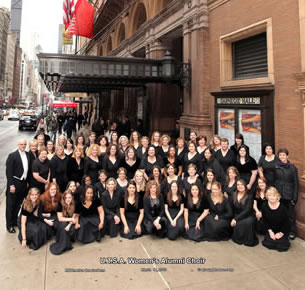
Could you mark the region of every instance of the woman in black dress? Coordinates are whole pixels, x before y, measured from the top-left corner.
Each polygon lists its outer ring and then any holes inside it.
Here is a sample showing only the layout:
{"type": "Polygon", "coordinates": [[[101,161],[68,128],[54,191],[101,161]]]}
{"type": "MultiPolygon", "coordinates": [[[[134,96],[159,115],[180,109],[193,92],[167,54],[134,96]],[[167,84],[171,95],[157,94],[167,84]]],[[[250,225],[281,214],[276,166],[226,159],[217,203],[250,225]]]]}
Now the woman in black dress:
{"type": "Polygon", "coordinates": [[[180,137],[176,139],[176,155],[178,159],[182,162],[182,166],[184,166],[183,161],[184,163],[184,154],[188,152],[187,145],[186,147],[184,138],[180,137]]]}
{"type": "Polygon", "coordinates": [[[37,158],[33,161],[32,168],[33,176],[32,187],[34,187],[38,188],[40,192],[44,192],[47,188],[48,185],[50,181],[50,163],[48,159],[47,158],[47,149],[44,147],[42,147],[37,158]]]}
{"type": "Polygon", "coordinates": [[[85,143],[85,139],[83,135],[82,134],[77,136],[76,135],[75,141],[75,145],[76,147],[80,147],[83,151],[84,155],[85,153],[86,147],[85,143]]]}
{"type": "Polygon", "coordinates": [[[192,184],[190,189],[190,193],[188,194],[187,199],[185,203],[184,215],[185,223],[185,229],[184,238],[198,242],[203,241],[205,236],[204,227],[204,221],[209,213],[209,209],[207,200],[205,195],[201,193],[200,187],[196,184],[192,184]]]}
{"type": "Polygon", "coordinates": [[[29,176],[29,188],[35,187],[34,186],[34,180],[32,168],[32,165],[34,161],[38,156],[38,149],[37,151],[38,144],[36,139],[33,139],[29,141],[29,176]]]}
{"type": "Polygon", "coordinates": [[[22,248],[25,249],[27,246],[31,249],[36,250],[40,248],[47,240],[47,225],[39,219],[38,213],[40,204],[39,194],[40,195],[39,189],[35,188],[31,188],[29,191],[27,196],[23,204],[18,222],[19,233],[18,238],[21,243],[22,248]]]}
{"type": "Polygon", "coordinates": [[[164,201],[163,197],[160,192],[159,185],[154,181],[152,180],[147,183],[145,195],[143,200],[144,214],[144,220],[143,222],[146,234],[156,234],[159,238],[164,238],[166,233],[166,219],[164,215],[165,214],[164,209],[164,201]]]}
{"type": "Polygon", "coordinates": [[[156,150],[155,146],[151,145],[148,147],[147,156],[144,156],[140,164],[140,169],[143,169],[144,175],[146,180],[148,180],[152,173],[153,167],[156,165],[160,167],[163,174],[163,172],[164,164],[162,159],[158,156],[156,154],[156,150]]]}
{"type": "Polygon", "coordinates": [[[200,159],[204,158],[203,157],[203,153],[204,151],[207,147],[207,137],[203,135],[199,135],[201,136],[198,136],[197,141],[198,145],[197,147],[197,151],[200,155],[200,159]]]}
{"type": "Polygon", "coordinates": [[[247,186],[246,182],[242,179],[238,179],[237,184],[237,191],[233,195],[232,204],[233,214],[233,218],[231,221],[231,226],[233,229],[233,233],[232,238],[233,242],[247,246],[255,246],[258,244],[258,240],[256,236],[255,229],[255,218],[253,210],[253,200],[252,196],[248,193],[247,186]]]}
{"type": "Polygon", "coordinates": [[[98,180],[98,172],[101,168],[102,170],[102,165],[99,155],[100,157],[100,150],[99,145],[95,144],[94,144],[90,146],[87,152],[87,157],[85,157],[84,162],[84,174],[90,176],[92,184],[95,184],[98,180]]]}
{"type": "Polygon", "coordinates": [[[197,145],[196,141],[197,143],[197,133],[195,131],[191,131],[193,132],[190,132],[189,138],[190,142],[193,142],[197,145]]]}
{"type": "Polygon", "coordinates": [[[149,138],[147,136],[143,136],[141,139],[141,145],[137,148],[136,153],[137,157],[140,161],[147,155],[147,151],[149,144],[149,138]]]}
{"type": "Polygon", "coordinates": [[[136,150],[138,149],[140,145],[140,141],[141,137],[139,133],[140,132],[134,131],[133,131],[130,136],[130,146],[133,146],[135,149],[136,150]]]}
{"type": "Polygon", "coordinates": [[[146,184],[145,178],[144,176],[144,172],[142,170],[138,169],[135,173],[135,175],[133,179],[135,181],[136,185],[136,190],[139,195],[139,198],[143,200],[145,192],[146,184]]]}
{"type": "Polygon", "coordinates": [[[167,195],[170,189],[170,184],[174,181],[176,181],[178,183],[179,189],[181,192],[182,194],[183,190],[183,186],[181,178],[175,174],[176,169],[175,164],[168,163],[166,166],[165,170],[166,176],[162,182],[161,187],[160,189],[164,199],[165,200],[167,199],[167,195]]]}
{"type": "Polygon", "coordinates": [[[98,171],[99,181],[93,186],[95,187],[96,193],[99,199],[101,198],[102,194],[106,189],[106,183],[107,177],[108,179],[107,172],[103,169],[102,169],[98,171]]]}
{"type": "Polygon", "coordinates": [[[222,168],[224,172],[227,172],[227,170],[230,166],[234,166],[235,164],[236,156],[232,150],[230,149],[229,148],[229,142],[227,138],[222,138],[221,141],[221,146],[220,150],[217,151],[215,156],[222,168]]]}
{"type": "Polygon", "coordinates": [[[46,147],[48,152],[47,157],[50,161],[52,159],[55,154],[54,142],[52,140],[48,140],[50,141],[47,141],[47,145],[46,147]]]}
{"type": "Polygon", "coordinates": [[[250,156],[246,146],[242,144],[239,148],[236,165],[236,169],[237,168],[241,178],[245,181],[247,185],[247,189],[251,195],[252,199],[253,197],[256,186],[257,168],[257,164],[255,160],[250,156]]]}
{"type": "Polygon", "coordinates": [[[69,181],[66,188],[66,191],[70,191],[70,193],[72,193],[74,199],[75,192],[77,191],[77,186],[75,182],[73,181],[69,181]]]}
{"type": "Polygon", "coordinates": [[[279,192],[273,187],[269,187],[266,193],[266,197],[268,201],[263,204],[262,209],[262,214],[265,224],[267,232],[266,231],[265,237],[262,243],[266,248],[276,250],[280,252],[287,251],[290,246],[289,238],[288,238],[290,231],[290,224],[287,209],[280,201],[281,196],[279,192]]]}
{"type": "Polygon", "coordinates": [[[201,174],[204,179],[207,172],[207,169],[211,168],[214,172],[216,177],[216,180],[220,182],[223,186],[225,183],[225,173],[220,165],[218,161],[214,156],[211,148],[206,148],[203,154],[203,158],[201,162],[201,174]]]}
{"type": "Polygon", "coordinates": [[[208,196],[211,194],[212,187],[212,184],[216,181],[216,177],[215,173],[212,168],[208,168],[205,175],[203,185],[203,190],[207,197],[208,196]]]}
{"type": "MultiPolygon", "coordinates": [[[[85,147],[85,153],[86,155],[91,145],[93,145],[97,144],[96,141],[96,133],[94,132],[90,132],[88,139],[88,142],[85,147]]],[[[100,153],[101,153],[99,150],[99,155],[100,157],[100,153]]]]}
{"type": "Polygon", "coordinates": [[[75,204],[73,197],[73,194],[69,191],[65,191],[60,202],[59,203],[57,209],[57,218],[55,222],[56,234],[56,242],[50,245],[50,249],[51,253],[55,255],[59,255],[65,251],[72,249],[72,244],[75,240],[75,225],[76,221],[75,204]]]}
{"type": "Polygon", "coordinates": [[[163,180],[163,176],[161,172],[161,168],[159,166],[155,165],[154,167],[153,165],[152,173],[150,177],[150,180],[154,180],[158,185],[160,187],[163,180]]]}
{"type": "Polygon", "coordinates": [[[281,193],[281,203],[287,207],[290,223],[290,229],[291,231],[289,235],[289,239],[294,239],[296,235],[296,219],[295,206],[297,202],[298,198],[299,186],[298,173],[297,169],[294,164],[289,161],[289,153],[286,148],[282,148],[278,150],[278,156],[280,160],[276,166],[275,173],[275,186],[277,190],[281,193]]]}
{"type": "Polygon", "coordinates": [[[214,135],[211,139],[210,143],[211,153],[214,155],[212,156],[216,156],[216,154],[221,148],[221,140],[220,136],[216,135],[214,135]]]}
{"type": "Polygon", "coordinates": [[[274,154],[274,150],[272,145],[267,143],[264,147],[264,149],[265,155],[261,156],[258,163],[258,170],[259,176],[265,178],[267,181],[269,186],[274,186],[275,182],[275,168],[279,161],[278,157],[274,154]]]}
{"type": "Polygon", "coordinates": [[[120,203],[120,214],[122,222],[120,235],[124,238],[130,239],[134,239],[140,236],[143,232],[143,226],[142,222],[144,217],[143,200],[139,196],[137,192],[135,182],[131,180],[128,184],[127,189],[120,203]]]}
{"type": "Polygon", "coordinates": [[[175,168],[175,174],[179,176],[179,177],[182,175],[182,171],[183,167],[182,162],[176,155],[176,148],[172,145],[170,145],[169,148],[168,152],[168,156],[165,158],[164,159],[164,163],[165,167],[167,164],[174,164],[175,168]]]}
{"type": "Polygon", "coordinates": [[[82,177],[81,184],[77,189],[75,192],[74,197],[75,202],[77,205],[79,201],[80,203],[81,198],[81,194],[82,195],[85,188],[90,185],[93,185],[91,179],[92,178],[88,175],[85,175],[82,177]]]}
{"type": "Polygon", "coordinates": [[[112,237],[116,237],[120,229],[120,225],[121,221],[120,216],[120,202],[122,194],[116,188],[117,185],[115,179],[111,177],[107,180],[106,185],[106,191],[103,192],[101,197],[101,201],[104,208],[105,213],[106,225],[106,234],[110,236],[112,239],[112,237]]]}
{"type": "Polygon", "coordinates": [[[112,144],[114,144],[118,146],[119,145],[118,142],[119,137],[118,136],[118,132],[116,131],[112,131],[111,136],[110,134],[110,139],[109,143],[112,144]]]}
{"type": "Polygon", "coordinates": [[[160,139],[161,135],[159,131],[155,131],[152,133],[151,140],[150,144],[155,147],[156,151],[156,155],[157,155],[159,148],[161,144],[161,143],[160,139]]]}
{"type": "Polygon", "coordinates": [[[100,158],[103,159],[106,154],[107,149],[108,145],[109,145],[108,140],[106,136],[102,135],[103,136],[99,136],[97,140],[97,143],[100,147],[100,158]]]}
{"type": "Polygon", "coordinates": [[[64,147],[60,145],[58,145],[55,150],[55,154],[50,162],[51,174],[51,178],[52,182],[56,183],[59,185],[61,193],[62,192],[64,192],[66,188],[68,181],[69,181],[68,176],[68,165],[69,157],[66,156],[64,152],[64,147]]]}
{"type": "Polygon", "coordinates": [[[230,224],[233,214],[232,209],[230,203],[227,198],[225,198],[222,192],[222,188],[219,182],[215,181],[212,185],[211,195],[207,197],[209,205],[209,214],[205,220],[205,236],[208,241],[212,241],[229,240],[231,236],[231,232],[232,232],[230,224]]]}
{"type": "Polygon", "coordinates": [[[201,163],[200,155],[196,150],[196,143],[195,143],[191,141],[188,145],[188,152],[184,154],[183,164],[183,168],[182,179],[183,179],[188,176],[188,167],[191,163],[195,165],[197,169],[197,173],[200,173],[200,161],[201,163]]]}
{"type": "Polygon", "coordinates": [[[101,203],[94,193],[94,188],[92,185],[88,185],[82,193],[80,201],[76,206],[75,212],[77,213],[75,223],[76,236],[79,241],[83,243],[89,243],[95,241],[100,241],[104,234],[104,216],[105,216],[102,204],[101,203]]]}
{"type": "Polygon", "coordinates": [[[255,223],[256,228],[256,232],[259,234],[265,234],[266,231],[262,216],[262,206],[266,201],[266,192],[268,187],[267,182],[267,180],[263,177],[258,177],[257,187],[254,199],[253,208],[255,212],[256,218],[256,225],[255,223]]]}
{"type": "Polygon", "coordinates": [[[171,140],[169,135],[165,134],[161,136],[160,142],[161,146],[160,146],[158,151],[157,153],[163,160],[168,157],[170,140],[171,140]]]}
{"type": "Polygon", "coordinates": [[[178,236],[182,236],[184,232],[184,201],[185,203],[184,197],[181,193],[181,190],[179,189],[179,185],[177,181],[172,181],[170,184],[168,193],[165,200],[165,214],[167,218],[166,229],[167,227],[166,233],[167,231],[167,238],[171,240],[176,240],[178,236]]]}
{"type": "Polygon", "coordinates": [[[64,148],[65,148],[64,151],[65,155],[68,157],[72,157],[72,155],[74,151],[74,143],[72,139],[70,138],[68,138],[66,142],[66,144],[64,148]]]}
{"type": "Polygon", "coordinates": [[[83,177],[84,173],[84,154],[82,148],[78,146],[76,146],[73,153],[71,158],[69,158],[68,163],[68,173],[67,171],[68,176],[68,180],[73,181],[75,181],[77,186],[80,186],[82,177],[83,177]]]}
{"type": "Polygon", "coordinates": [[[236,167],[232,166],[227,169],[226,180],[226,182],[224,187],[223,189],[224,195],[230,202],[231,204],[232,200],[232,197],[234,192],[236,191],[237,187],[236,183],[239,178],[240,178],[239,173],[236,167]]]}
{"type": "Polygon", "coordinates": [[[48,240],[52,237],[55,232],[54,226],[57,214],[57,209],[59,201],[60,203],[61,195],[59,190],[59,186],[55,183],[54,184],[53,182],[49,184],[48,188],[40,197],[40,201],[39,216],[41,220],[47,224],[47,228],[48,240]]]}
{"type": "Polygon", "coordinates": [[[119,142],[119,154],[121,159],[125,158],[125,154],[127,149],[129,145],[129,141],[127,137],[128,136],[123,135],[121,137],[120,135],[119,142]]]}
{"type": "Polygon", "coordinates": [[[233,144],[230,148],[234,153],[236,156],[236,157],[238,156],[238,152],[241,145],[244,145],[247,149],[248,154],[250,154],[249,149],[249,147],[248,146],[244,144],[244,138],[242,134],[240,133],[236,133],[235,137],[235,141],[234,146],[233,144]]]}
{"type": "Polygon", "coordinates": [[[127,176],[128,180],[131,180],[133,178],[136,171],[139,168],[140,162],[136,155],[136,151],[134,147],[130,146],[126,149],[125,156],[122,160],[121,166],[125,168],[127,171],[127,176]]]}
{"type": "Polygon", "coordinates": [[[127,188],[128,183],[127,176],[127,171],[124,167],[120,167],[117,172],[118,176],[118,178],[116,180],[117,186],[117,190],[121,193],[122,197],[124,196],[127,188]]]}
{"type": "Polygon", "coordinates": [[[117,172],[118,170],[121,166],[121,160],[118,152],[118,148],[117,145],[113,144],[110,144],[107,149],[107,151],[105,156],[103,160],[103,169],[107,170],[108,178],[113,177],[113,178],[117,178],[117,172]]]}
{"type": "Polygon", "coordinates": [[[188,194],[189,195],[192,183],[193,184],[197,184],[200,188],[202,192],[202,183],[200,180],[198,176],[198,174],[196,174],[197,170],[197,169],[196,165],[192,164],[189,164],[188,169],[188,177],[185,177],[183,180],[183,189],[184,195],[187,199],[188,194]]]}

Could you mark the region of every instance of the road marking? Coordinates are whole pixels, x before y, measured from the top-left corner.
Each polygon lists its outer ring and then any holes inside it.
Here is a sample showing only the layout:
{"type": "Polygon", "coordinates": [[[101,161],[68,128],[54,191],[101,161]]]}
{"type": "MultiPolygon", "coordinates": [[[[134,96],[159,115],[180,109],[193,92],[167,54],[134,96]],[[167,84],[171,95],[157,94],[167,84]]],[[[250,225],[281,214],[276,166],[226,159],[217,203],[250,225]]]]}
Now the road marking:
{"type": "MultiPolygon", "coordinates": [[[[157,272],[161,278],[167,288],[167,289],[171,289],[170,287],[161,273],[162,272],[157,271],[157,272]]],[[[141,245],[143,250],[144,250],[147,256],[151,259],[152,259],[149,254],[148,252],[142,243],[141,241],[140,243],[141,245]]],[[[155,263],[153,264],[154,268],[158,269],[157,268],[157,267],[155,263]]]]}
{"type": "Polygon", "coordinates": [[[15,126],[10,127],[4,131],[1,132],[0,135],[2,135],[11,130],[12,129],[17,127],[17,124],[15,124],[15,126]]]}

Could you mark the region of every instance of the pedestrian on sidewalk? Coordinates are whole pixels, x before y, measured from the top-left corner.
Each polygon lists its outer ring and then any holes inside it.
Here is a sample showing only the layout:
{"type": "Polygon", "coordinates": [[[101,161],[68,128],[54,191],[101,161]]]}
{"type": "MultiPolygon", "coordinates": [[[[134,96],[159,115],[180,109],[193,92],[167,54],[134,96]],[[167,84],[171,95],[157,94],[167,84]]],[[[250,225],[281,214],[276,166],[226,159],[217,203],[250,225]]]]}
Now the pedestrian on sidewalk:
{"type": "Polygon", "coordinates": [[[55,143],[56,139],[56,136],[58,128],[58,123],[55,117],[56,116],[52,116],[51,120],[50,120],[48,128],[49,128],[49,135],[51,140],[55,143]]]}

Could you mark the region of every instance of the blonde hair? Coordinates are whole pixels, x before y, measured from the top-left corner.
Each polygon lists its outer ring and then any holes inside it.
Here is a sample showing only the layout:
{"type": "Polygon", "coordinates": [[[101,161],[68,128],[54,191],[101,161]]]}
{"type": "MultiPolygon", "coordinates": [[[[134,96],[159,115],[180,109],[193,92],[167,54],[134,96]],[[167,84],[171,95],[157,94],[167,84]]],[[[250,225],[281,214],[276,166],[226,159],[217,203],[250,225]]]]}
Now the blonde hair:
{"type": "Polygon", "coordinates": [[[30,213],[32,213],[34,209],[33,204],[30,198],[31,194],[35,191],[39,194],[38,195],[37,199],[35,203],[35,206],[39,207],[40,203],[40,190],[37,188],[34,187],[29,190],[23,205],[23,208],[30,213]]]}
{"type": "Polygon", "coordinates": [[[76,146],[73,152],[72,157],[75,158],[76,158],[75,153],[77,151],[81,152],[81,154],[80,158],[84,158],[84,153],[82,147],[78,145],[79,146],[76,146]]]}
{"type": "MultiPolygon", "coordinates": [[[[155,131],[152,133],[151,140],[151,144],[154,144],[155,141],[154,138],[156,134],[159,134],[160,138],[161,136],[161,135],[159,131],[155,131]]],[[[158,145],[160,145],[161,138],[160,140],[159,138],[158,145]]]]}
{"type": "Polygon", "coordinates": [[[62,149],[62,155],[61,156],[65,155],[64,154],[64,146],[62,145],[57,145],[55,148],[55,153],[58,157],[58,153],[57,155],[59,149],[62,149]]]}
{"type": "MultiPolygon", "coordinates": [[[[211,188],[214,186],[218,186],[216,187],[220,190],[219,201],[221,203],[223,202],[224,196],[222,192],[222,187],[220,182],[214,181],[211,186],[211,188]]],[[[211,191],[211,199],[215,204],[216,200],[215,195],[214,196],[213,191],[211,191]]]]}
{"type": "Polygon", "coordinates": [[[270,186],[267,190],[265,195],[267,200],[268,200],[268,196],[271,195],[276,195],[280,200],[281,196],[281,195],[275,187],[270,186]]]}
{"type": "Polygon", "coordinates": [[[116,182],[115,178],[111,177],[108,179],[107,178],[106,184],[106,188],[107,186],[111,181],[114,182],[114,186],[115,184],[114,189],[115,190],[116,190],[117,184],[117,180],[116,182]]]}
{"type": "Polygon", "coordinates": [[[144,174],[142,170],[139,169],[137,170],[136,171],[133,179],[137,185],[136,179],[136,175],[140,173],[142,176],[142,180],[143,180],[140,186],[140,191],[145,191],[146,182],[144,176],[144,174]]]}
{"type": "Polygon", "coordinates": [[[88,157],[91,156],[93,149],[96,148],[98,152],[98,157],[101,153],[101,152],[100,148],[98,144],[91,144],[87,152],[87,155],[88,157]]]}
{"type": "Polygon", "coordinates": [[[163,134],[160,139],[162,145],[163,141],[163,139],[166,138],[168,139],[168,143],[170,143],[171,139],[169,135],[165,134],[163,134]]]}
{"type": "Polygon", "coordinates": [[[36,139],[32,139],[31,141],[30,139],[28,146],[29,144],[29,148],[33,145],[34,145],[38,146],[38,141],[36,139]]]}

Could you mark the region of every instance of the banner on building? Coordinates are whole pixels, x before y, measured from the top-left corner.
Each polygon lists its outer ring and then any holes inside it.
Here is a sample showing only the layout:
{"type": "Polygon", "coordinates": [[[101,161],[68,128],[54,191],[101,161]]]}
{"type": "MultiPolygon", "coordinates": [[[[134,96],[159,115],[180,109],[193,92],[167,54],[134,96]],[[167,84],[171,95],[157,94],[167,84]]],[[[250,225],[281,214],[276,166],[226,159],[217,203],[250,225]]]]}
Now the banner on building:
{"type": "Polygon", "coordinates": [[[69,30],[65,30],[63,27],[62,32],[62,44],[65,45],[72,45],[73,43],[73,35],[69,34],[68,31],[69,30]]]}

